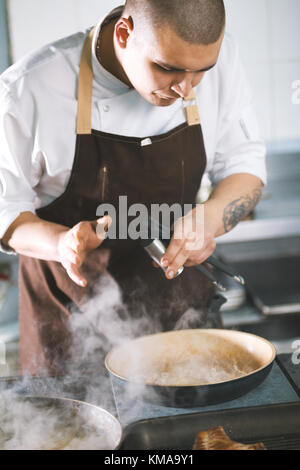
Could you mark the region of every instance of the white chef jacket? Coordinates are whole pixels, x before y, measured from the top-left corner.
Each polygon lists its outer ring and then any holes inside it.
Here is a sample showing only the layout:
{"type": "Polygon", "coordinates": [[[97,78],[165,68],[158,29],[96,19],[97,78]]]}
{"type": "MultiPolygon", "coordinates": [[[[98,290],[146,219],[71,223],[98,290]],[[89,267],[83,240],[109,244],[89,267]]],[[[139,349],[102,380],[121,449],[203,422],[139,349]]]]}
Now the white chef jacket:
{"type": "MultiPolygon", "coordinates": [[[[0,77],[0,241],[10,225],[22,212],[29,211],[34,213],[37,208],[45,206],[64,192],[69,180],[75,155],[78,75],[82,48],[87,31],[82,31],[46,46],[27,56],[6,70],[0,77]]],[[[229,175],[239,173],[249,173],[257,176],[266,184],[265,146],[260,137],[250,89],[239,56],[238,48],[230,34],[226,32],[217,65],[206,73],[202,82],[195,88],[207,157],[206,173],[214,186],[229,175]]],[[[101,66],[95,55],[95,44],[103,19],[98,25],[94,38],[92,55],[94,74],[92,117],[92,128],[107,133],[144,138],[168,132],[186,120],[182,99],[168,107],[159,107],[151,105],[136,92],[112,75],[101,66]]]]}

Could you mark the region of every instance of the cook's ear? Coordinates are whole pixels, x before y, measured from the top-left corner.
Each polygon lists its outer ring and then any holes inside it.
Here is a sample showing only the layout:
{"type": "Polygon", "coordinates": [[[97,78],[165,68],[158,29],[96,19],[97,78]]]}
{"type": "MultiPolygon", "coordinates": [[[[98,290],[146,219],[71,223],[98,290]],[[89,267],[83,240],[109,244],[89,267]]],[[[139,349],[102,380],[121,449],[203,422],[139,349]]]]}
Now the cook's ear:
{"type": "Polygon", "coordinates": [[[127,46],[128,40],[133,31],[133,22],[131,17],[127,18],[121,17],[116,24],[115,29],[116,38],[119,45],[121,47],[125,49],[127,46]]]}

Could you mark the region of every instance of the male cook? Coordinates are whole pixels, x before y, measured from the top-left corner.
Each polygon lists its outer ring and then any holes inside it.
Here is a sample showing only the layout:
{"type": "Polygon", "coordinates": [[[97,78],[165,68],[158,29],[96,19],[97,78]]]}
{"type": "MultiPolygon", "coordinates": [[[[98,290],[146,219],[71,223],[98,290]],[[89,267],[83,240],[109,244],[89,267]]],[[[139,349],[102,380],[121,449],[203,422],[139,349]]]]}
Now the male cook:
{"type": "Polygon", "coordinates": [[[34,52],[7,70],[0,78],[0,235],[2,250],[19,254],[20,314],[20,359],[22,373],[36,374],[46,371],[54,375],[64,373],[72,345],[72,335],[69,327],[70,311],[75,308],[80,312],[86,300],[103,277],[111,278],[121,290],[128,315],[134,319],[144,316],[153,323],[153,331],[187,327],[184,319],[187,312],[193,312],[193,327],[216,326],[208,322],[214,290],[210,282],[194,267],[206,260],[215,250],[215,238],[229,231],[257,205],[266,180],[265,148],[259,137],[251,94],[234,41],[225,31],[225,12],[223,0],[127,0],[126,5],[117,8],[94,28],[63,39],[34,52]],[[194,208],[182,220],[193,221],[201,208],[194,203],[205,171],[209,176],[215,189],[204,207],[204,222],[193,241],[204,239],[199,249],[190,251],[191,229],[184,230],[180,239],[172,238],[163,260],[166,271],[154,269],[150,259],[138,242],[131,239],[110,240],[104,233],[112,221],[108,216],[97,217],[97,207],[107,202],[118,208],[119,196],[127,196],[128,207],[139,202],[150,208],[152,204],[194,204],[194,208]],[[185,271],[179,276],[175,275],[182,265],[185,271]]]}

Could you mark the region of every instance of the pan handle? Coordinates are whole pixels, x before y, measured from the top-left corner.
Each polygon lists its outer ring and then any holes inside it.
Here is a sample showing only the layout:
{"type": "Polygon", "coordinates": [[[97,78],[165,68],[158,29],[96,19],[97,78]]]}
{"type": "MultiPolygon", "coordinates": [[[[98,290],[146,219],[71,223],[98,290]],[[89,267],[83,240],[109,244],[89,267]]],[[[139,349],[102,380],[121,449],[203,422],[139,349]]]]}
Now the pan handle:
{"type": "Polygon", "coordinates": [[[227,299],[222,295],[216,292],[213,297],[212,297],[208,303],[207,308],[207,322],[212,325],[213,328],[224,328],[220,312],[220,310],[223,304],[227,302],[227,299]]]}

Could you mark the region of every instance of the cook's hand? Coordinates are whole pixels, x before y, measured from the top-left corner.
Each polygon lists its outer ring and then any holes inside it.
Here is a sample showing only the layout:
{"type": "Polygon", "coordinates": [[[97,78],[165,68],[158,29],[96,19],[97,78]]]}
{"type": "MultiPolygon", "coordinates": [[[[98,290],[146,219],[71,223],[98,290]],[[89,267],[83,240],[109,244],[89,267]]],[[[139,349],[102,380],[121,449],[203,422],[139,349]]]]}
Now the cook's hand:
{"type": "Polygon", "coordinates": [[[97,248],[102,244],[106,237],[106,233],[113,220],[108,215],[92,222],[84,221],[79,223],[71,229],[61,233],[58,240],[58,256],[59,260],[67,272],[70,278],[79,286],[84,287],[87,285],[87,281],[81,274],[79,270],[85,260],[88,253],[97,248]]]}
{"type": "Polygon", "coordinates": [[[216,229],[216,225],[214,222],[214,214],[210,214],[203,204],[197,206],[183,218],[177,220],[174,227],[174,232],[170,243],[161,261],[162,265],[166,268],[166,277],[171,280],[182,266],[189,267],[201,264],[212,255],[216,247],[215,237],[216,229]]]}

